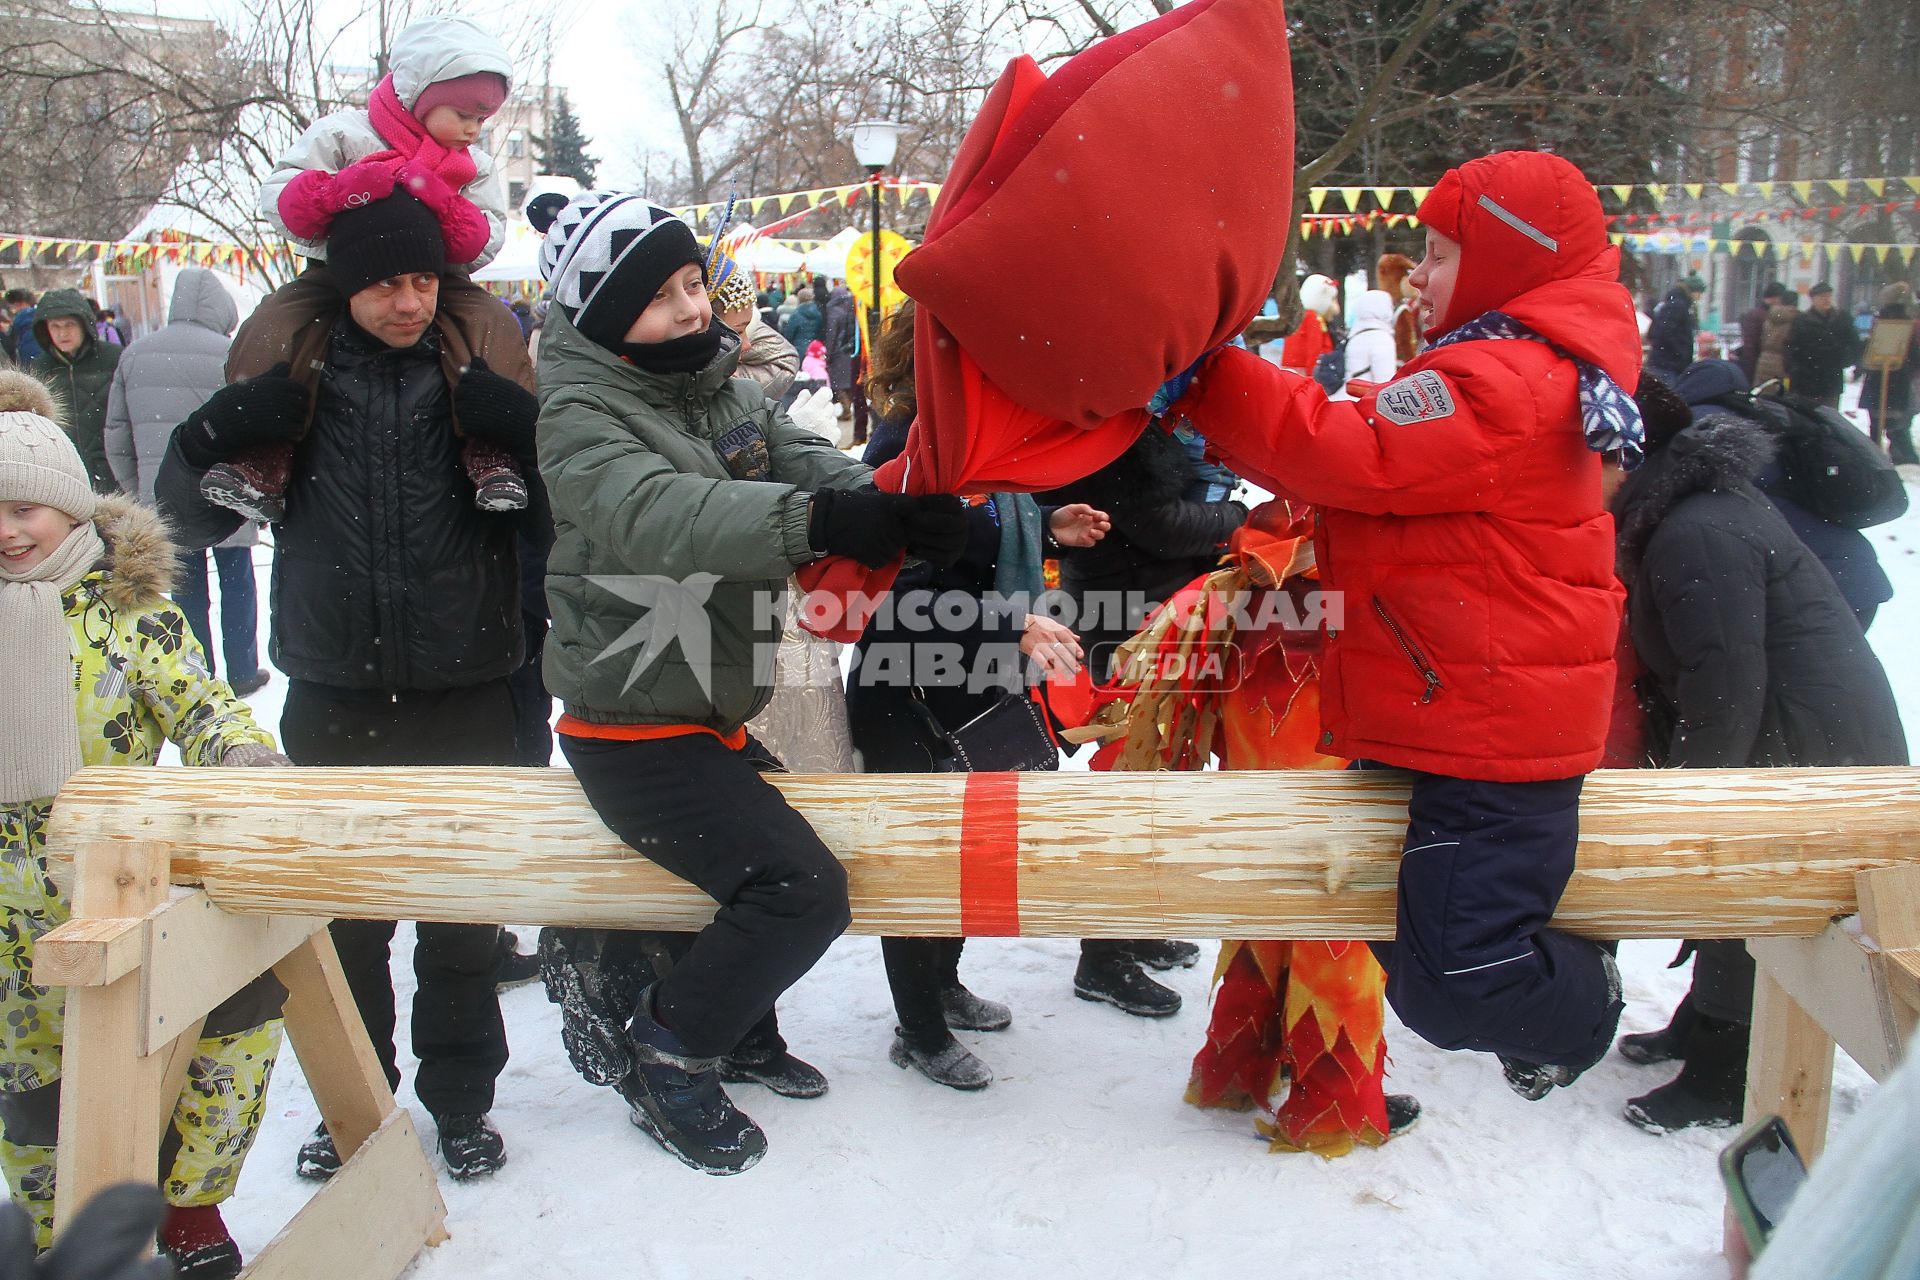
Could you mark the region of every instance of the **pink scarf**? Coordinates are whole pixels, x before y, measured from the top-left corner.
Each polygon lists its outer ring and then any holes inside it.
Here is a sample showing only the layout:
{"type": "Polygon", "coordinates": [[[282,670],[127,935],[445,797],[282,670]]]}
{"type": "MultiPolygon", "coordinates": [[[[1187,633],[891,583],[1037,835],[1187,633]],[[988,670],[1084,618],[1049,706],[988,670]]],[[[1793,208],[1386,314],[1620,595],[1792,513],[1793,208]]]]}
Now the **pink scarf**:
{"type": "Polygon", "coordinates": [[[392,76],[388,74],[372,91],[368,104],[369,117],[376,131],[392,150],[366,157],[371,161],[413,162],[414,167],[432,173],[457,193],[477,178],[477,166],[465,147],[450,151],[433,140],[424,127],[401,103],[393,87],[392,76]]]}

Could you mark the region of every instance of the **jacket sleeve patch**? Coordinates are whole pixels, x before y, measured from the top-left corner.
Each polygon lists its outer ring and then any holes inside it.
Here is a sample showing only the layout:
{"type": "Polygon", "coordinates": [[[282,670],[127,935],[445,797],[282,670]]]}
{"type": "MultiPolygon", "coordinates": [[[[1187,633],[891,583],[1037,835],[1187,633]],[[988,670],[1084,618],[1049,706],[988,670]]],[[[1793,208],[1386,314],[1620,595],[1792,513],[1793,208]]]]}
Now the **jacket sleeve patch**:
{"type": "Polygon", "coordinates": [[[715,450],[735,479],[764,481],[773,478],[769,447],[766,435],[757,421],[748,419],[737,423],[715,441],[715,450]]]}
{"type": "Polygon", "coordinates": [[[1375,403],[1378,414],[1397,424],[1410,425],[1447,418],[1456,412],[1455,402],[1444,380],[1435,371],[1423,370],[1389,384],[1378,392],[1375,403]]]}

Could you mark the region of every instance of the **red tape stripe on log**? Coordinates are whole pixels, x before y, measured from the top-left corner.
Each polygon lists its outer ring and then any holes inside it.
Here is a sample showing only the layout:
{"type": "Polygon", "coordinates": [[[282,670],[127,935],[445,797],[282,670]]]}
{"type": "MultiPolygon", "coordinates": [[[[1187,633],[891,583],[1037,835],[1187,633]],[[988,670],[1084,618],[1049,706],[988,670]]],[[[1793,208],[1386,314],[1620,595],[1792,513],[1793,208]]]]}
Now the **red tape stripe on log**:
{"type": "Polygon", "coordinates": [[[1019,778],[1018,773],[980,773],[968,775],[964,793],[960,853],[960,898],[962,933],[968,937],[1016,936],[1020,935],[1018,890],[1019,778]]]}

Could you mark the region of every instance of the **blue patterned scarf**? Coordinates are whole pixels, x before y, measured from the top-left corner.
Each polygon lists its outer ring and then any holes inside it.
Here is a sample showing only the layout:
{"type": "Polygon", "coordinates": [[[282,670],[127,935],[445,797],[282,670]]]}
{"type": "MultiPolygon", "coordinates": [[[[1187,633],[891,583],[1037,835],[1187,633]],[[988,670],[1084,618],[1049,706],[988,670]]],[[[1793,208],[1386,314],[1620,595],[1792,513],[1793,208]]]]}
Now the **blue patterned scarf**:
{"type": "Polygon", "coordinates": [[[1589,448],[1595,452],[1620,451],[1622,468],[1628,472],[1638,468],[1645,455],[1645,432],[1639,409],[1629,392],[1598,366],[1573,356],[1513,318],[1498,311],[1488,312],[1462,325],[1430,344],[1433,349],[1464,341],[1514,339],[1541,342],[1575,364],[1579,377],[1579,400],[1585,439],[1589,448]]]}

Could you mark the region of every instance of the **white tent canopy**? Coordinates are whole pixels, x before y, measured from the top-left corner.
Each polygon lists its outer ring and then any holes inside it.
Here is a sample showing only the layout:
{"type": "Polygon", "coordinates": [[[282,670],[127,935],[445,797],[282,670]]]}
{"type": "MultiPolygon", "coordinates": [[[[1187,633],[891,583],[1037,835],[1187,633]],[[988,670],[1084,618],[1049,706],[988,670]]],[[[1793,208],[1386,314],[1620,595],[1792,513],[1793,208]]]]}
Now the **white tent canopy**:
{"type": "MultiPolygon", "coordinates": [[[[527,221],[522,210],[511,210],[507,221],[505,241],[494,260],[472,274],[472,279],[478,283],[540,281],[539,252],[544,236],[527,221]]],[[[571,198],[583,189],[573,178],[557,175],[535,175],[526,196],[528,201],[541,194],[554,191],[571,198]]]]}

